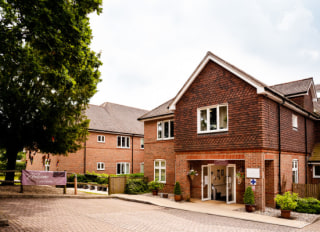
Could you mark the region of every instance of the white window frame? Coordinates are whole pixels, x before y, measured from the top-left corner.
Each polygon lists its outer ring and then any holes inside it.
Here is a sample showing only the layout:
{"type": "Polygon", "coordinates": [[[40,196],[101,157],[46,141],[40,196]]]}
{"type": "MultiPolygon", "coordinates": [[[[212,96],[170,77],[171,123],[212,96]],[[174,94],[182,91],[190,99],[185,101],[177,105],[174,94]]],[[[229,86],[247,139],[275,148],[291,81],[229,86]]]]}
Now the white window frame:
{"type": "Polygon", "coordinates": [[[169,140],[174,139],[174,120],[164,120],[162,121],[158,121],[157,124],[157,140],[169,140]],[[165,123],[168,123],[168,137],[164,137],[164,127],[165,123]],[[171,133],[171,129],[173,123],[173,136],[171,133]],[[160,130],[159,132],[160,126],[161,128],[161,134],[159,135],[160,130]]]}
{"type": "Polygon", "coordinates": [[[50,171],[50,166],[51,160],[49,159],[45,159],[45,171],[50,171]]]}
{"type": "Polygon", "coordinates": [[[130,136],[117,136],[117,147],[120,148],[130,148],[130,136]],[[119,143],[119,137],[120,139],[120,146],[119,143]]]}
{"type": "Polygon", "coordinates": [[[154,180],[156,180],[162,183],[166,183],[166,160],[162,159],[158,159],[154,160],[154,180]],[[165,178],[164,180],[160,179],[161,177],[161,170],[164,170],[165,172],[164,178],[165,178]],[[156,177],[156,172],[157,168],[159,171],[159,178],[156,177]],[[165,166],[164,164],[164,167],[162,167],[161,163],[164,162],[165,166]],[[159,166],[156,166],[156,162],[159,162],[159,166]]]}
{"type": "Polygon", "coordinates": [[[97,170],[105,170],[105,163],[103,162],[97,162],[97,170]]]}
{"type": "Polygon", "coordinates": [[[295,183],[299,183],[299,179],[298,166],[298,159],[293,159],[292,162],[292,182],[295,183]],[[295,179],[296,181],[293,180],[295,179]]]}
{"type": "Polygon", "coordinates": [[[228,131],[229,123],[228,108],[228,104],[217,104],[219,105],[215,105],[203,107],[197,109],[197,130],[198,134],[209,133],[223,132],[228,131]],[[222,107],[226,107],[227,115],[227,123],[226,121],[227,126],[226,128],[220,129],[220,108],[222,107]],[[217,128],[211,130],[210,127],[210,110],[214,108],[216,108],[216,112],[217,128]],[[206,110],[206,122],[207,120],[206,130],[201,131],[201,111],[204,111],[202,110],[206,110]]]}
{"type": "Polygon", "coordinates": [[[140,149],[144,149],[144,138],[140,138],[140,149]]]}
{"type": "Polygon", "coordinates": [[[298,128],[298,116],[294,114],[292,114],[292,126],[294,130],[297,130],[298,128]]]}
{"type": "Polygon", "coordinates": [[[320,175],[316,175],[315,170],[315,168],[316,166],[320,168],[320,164],[313,164],[313,178],[320,178],[320,175]]]}
{"type": "Polygon", "coordinates": [[[116,168],[117,175],[126,174],[130,174],[130,163],[128,162],[119,162],[115,165],[117,165],[116,168]],[[122,171],[124,170],[124,173],[120,173],[118,169],[118,165],[120,165],[121,172],[122,171]]]}
{"type": "Polygon", "coordinates": [[[141,163],[140,164],[140,173],[144,173],[144,162],[143,162],[141,163]]]}
{"type": "Polygon", "coordinates": [[[97,142],[101,143],[105,143],[105,136],[103,135],[98,135],[97,138],[97,142]]]}

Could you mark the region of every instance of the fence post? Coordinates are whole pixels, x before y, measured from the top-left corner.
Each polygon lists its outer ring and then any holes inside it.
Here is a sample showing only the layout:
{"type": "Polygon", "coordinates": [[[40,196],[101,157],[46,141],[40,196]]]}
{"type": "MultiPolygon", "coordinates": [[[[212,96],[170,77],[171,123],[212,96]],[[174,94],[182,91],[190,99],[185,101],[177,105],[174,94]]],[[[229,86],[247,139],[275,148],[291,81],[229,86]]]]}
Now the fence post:
{"type": "Polygon", "coordinates": [[[20,188],[20,193],[23,193],[23,188],[22,179],[23,173],[22,175],[23,170],[21,170],[20,185],[21,183],[20,188]]]}
{"type": "Polygon", "coordinates": [[[77,174],[75,174],[74,179],[74,194],[77,195],[77,174]]]}

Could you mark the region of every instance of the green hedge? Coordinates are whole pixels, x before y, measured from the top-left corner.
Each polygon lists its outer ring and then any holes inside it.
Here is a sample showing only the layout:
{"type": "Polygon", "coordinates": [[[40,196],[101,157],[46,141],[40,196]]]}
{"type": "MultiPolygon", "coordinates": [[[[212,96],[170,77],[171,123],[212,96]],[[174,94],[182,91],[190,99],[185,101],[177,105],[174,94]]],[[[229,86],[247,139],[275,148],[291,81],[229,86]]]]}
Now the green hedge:
{"type": "Polygon", "coordinates": [[[320,201],[314,198],[310,197],[308,198],[299,198],[297,201],[297,206],[295,210],[296,212],[305,213],[316,214],[320,214],[320,201]]]}
{"type": "Polygon", "coordinates": [[[125,191],[126,194],[136,194],[149,192],[147,183],[142,179],[128,179],[126,184],[125,191]]]}

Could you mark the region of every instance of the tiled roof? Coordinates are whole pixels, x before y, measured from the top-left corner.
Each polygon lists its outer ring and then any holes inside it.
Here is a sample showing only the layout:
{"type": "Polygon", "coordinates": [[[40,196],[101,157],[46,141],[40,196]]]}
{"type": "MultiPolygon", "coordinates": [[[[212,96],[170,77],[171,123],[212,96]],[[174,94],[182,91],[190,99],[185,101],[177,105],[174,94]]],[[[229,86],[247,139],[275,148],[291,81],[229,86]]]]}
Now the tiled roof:
{"type": "Polygon", "coordinates": [[[319,143],[315,144],[315,145],[313,149],[311,157],[309,158],[309,162],[313,162],[318,161],[319,163],[320,159],[320,143],[319,143]]]}
{"type": "Polygon", "coordinates": [[[141,116],[138,120],[143,120],[151,118],[163,116],[171,115],[175,114],[173,112],[169,110],[169,105],[172,103],[173,99],[170,100],[164,103],[156,108],[141,116]]]}
{"type": "Polygon", "coordinates": [[[99,106],[90,104],[89,105],[86,111],[86,116],[90,119],[89,130],[98,130],[119,133],[137,134],[144,135],[144,127],[143,122],[138,121],[137,118],[149,111],[145,110],[139,109],[122,105],[106,102],[99,106]]]}
{"type": "Polygon", "coordinates": [[[313,81],[313,78],[309,78],[301,80],[286,83],[275,85],[269,87],[281,93],[285,96],[295,95],[298,94],[307,93],[313,81]]]}

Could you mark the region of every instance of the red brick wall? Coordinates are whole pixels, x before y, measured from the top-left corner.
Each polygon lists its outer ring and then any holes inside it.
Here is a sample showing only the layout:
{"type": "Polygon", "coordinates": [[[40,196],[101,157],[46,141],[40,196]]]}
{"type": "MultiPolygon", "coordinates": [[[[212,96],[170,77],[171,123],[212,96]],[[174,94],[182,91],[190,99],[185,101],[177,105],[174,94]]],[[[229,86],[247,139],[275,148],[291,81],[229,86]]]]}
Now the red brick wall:
{"type": "Polygon", "coordinates": [[[162,159],[166,160],[166,183],[165,188],[161,191],[164,192],[173,193],[173,187],[175,183],[175,160],[174,143],[174,139],[170,140],[157,140],[157,121],[148,121],[144,123],[145,137],[145,153],[144,157],[145,171],[145,175],[149,181],[154,180],[154,160],[158,159],[162,159]]]}
{"type": "MultiPolygon", "coordinates": [[[[86,171],[91,172],[101,173],[116,174],[116,166],[118,162],[130,162],[130,174],[132,167],[132,139],[130,136],[130,148],[117,148],[117,136],[119,135],[90,132],[88,139],[86,142],[86,171]],[[97,170],[97,162],[105,162],[105,170],[97,170]],[[105,135],[105,143],[101,143],[97,142],[97,135],[105,135]]],[[[71,153],[67,156],[56,156],[50,155],[51,160],[50,171],[62,170],[66,170],[69,172],[84,173],[84,149],[81,149],[75,153],[71,153]],[[59,165],[57,165],[57,160],[59,160],[59,165]]],[[[133,137],[133,155],[134,159],[133,163],[134,173],[140,172],[140,163],[144,162],[144,149],[140,149],[140,137],[133,137]]],[[[44,170],[44,167],[42,163],[42,158],[43,154],[39,153],[34,157],[34,161],[32,165],[29,160],[28,161],[27,170],[44,170]]],[[[28,155],[27,159],[29,159],[28,155]]]]}
{"type": "Polygon", "coordinates": [[[259,97],[255,91],[257,90],[242,80],[213,62],[209,62],[189,88],[176,106],[175,115],[175,151],[182,151],[211,150],[225,150],[244,149],[262,147],[261,125],[260,120],[261,116],[259,106],[259,97]],[[227,132],[200,134],[197,133],[197,108],[202,107],[228,103],[229,128],[227,132]]]}

